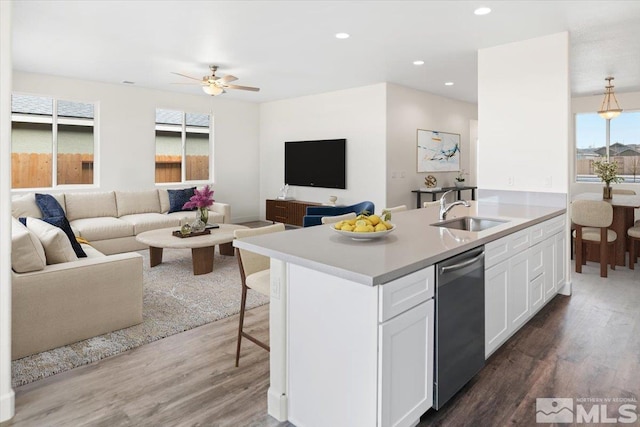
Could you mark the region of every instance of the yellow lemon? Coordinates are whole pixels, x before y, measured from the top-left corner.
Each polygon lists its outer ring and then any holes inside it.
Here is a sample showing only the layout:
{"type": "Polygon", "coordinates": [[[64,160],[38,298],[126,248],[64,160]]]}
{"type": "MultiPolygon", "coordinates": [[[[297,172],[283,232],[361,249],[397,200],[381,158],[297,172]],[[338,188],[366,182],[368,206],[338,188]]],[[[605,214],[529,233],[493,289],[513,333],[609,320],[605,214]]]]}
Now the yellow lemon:
{"type": "Polygon", "coordinates": [[[375,227],[375,230],[376,232],[385,231],[387,230],[386,226],[382,223],[378,223],[375,227]]]}
{"type": "Polygon", "coordinates": [[[350,225],[355,226],[356,220],[357,219],[353,219],[345,221],[350,225]]]}
{"type": "Polygon", "coordinates": [[[371,223],[371,224],[375,226],[379,224],[380,220],[380,217],[376,215],[372,215],[368,217],[368,219],[371,223]]]}
{"type": "Polygon", "coordinates": [[[386,221],[382,221],[382,225],[383,223],[384,225],[387,229],[389,229],[393,228],[393,226],[390,222],[386,221]]]}
{"type": "Polygon", "coordinates": [[[375,230],[373,225],[369,224],[366,227],[368,232],[374,232],[374,230],[375,230]]]}
{"type": "Polygon", "coordinates": [[[348,224],[346,224],[341,227],[342,232],[343,231],[349,231],[349,232],[353,231],[354,227],[355,226],[348,224]]]}
{"type": "Polygon", "coordinates": [[[342,227],[345,223],[345,221],[341,221],[337,222],[334,226],[335,229],[341,229],[342,227]]]}
{"type": "Polygon", "coordinates": [[[355,221],[356,228],[357,227],[365,227],[367,224],[366,220],[362,219],[355,221]]]}
{"type": "Polygon", "coordinates": [[[367,232],[369,231],[367,226],[365,225],[363,226],[356,226],[354,230],[352,231],[357,232],[367,232]]]}

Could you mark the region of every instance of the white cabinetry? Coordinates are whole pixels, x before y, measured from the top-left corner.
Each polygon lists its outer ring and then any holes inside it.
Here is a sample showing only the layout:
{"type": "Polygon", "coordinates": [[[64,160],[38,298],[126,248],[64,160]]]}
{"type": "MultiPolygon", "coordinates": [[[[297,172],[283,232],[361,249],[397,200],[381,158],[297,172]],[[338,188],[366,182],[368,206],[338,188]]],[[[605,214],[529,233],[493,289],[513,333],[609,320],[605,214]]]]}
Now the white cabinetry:
{"type": "Polygon", "coordinates": [[[367,286],[290,263],[288,269],[288,399],[288,420],[298,426],[413,426],[433,404],[434,286],[435,274],[432,266],[380,286],[367,286]]]}
{"type": "Polygon", "coordinates": [[[565,216],[563,215],[489,243],[485,245],[485,357],[490,355],[522,326],[556,294],[558,289],[565,283],[565,216]]]}

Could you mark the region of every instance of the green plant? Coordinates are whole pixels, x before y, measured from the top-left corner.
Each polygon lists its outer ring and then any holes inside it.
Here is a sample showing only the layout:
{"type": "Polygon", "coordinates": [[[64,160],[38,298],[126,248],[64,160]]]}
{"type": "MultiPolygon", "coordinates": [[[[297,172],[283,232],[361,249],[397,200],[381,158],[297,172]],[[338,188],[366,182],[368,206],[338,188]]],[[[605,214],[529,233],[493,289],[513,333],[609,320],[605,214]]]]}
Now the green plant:
{"type": "Polygon", "coordinates": [[[611,162],[604,160],[599,161],[594,161],[593,165],[595,173],[604,183],[605,181],[607,188],[612,183],[619,183],[625,180],[617,175],[618,166],[616,162],[611,162]]]}

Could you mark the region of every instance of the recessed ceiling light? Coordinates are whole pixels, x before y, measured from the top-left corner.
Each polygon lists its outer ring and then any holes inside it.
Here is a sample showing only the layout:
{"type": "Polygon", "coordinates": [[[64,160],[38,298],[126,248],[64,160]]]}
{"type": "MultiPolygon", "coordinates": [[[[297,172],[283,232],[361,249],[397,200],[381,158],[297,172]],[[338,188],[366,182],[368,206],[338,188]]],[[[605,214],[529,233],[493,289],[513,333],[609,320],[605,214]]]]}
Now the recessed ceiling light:
{"type": "Polygon", "coordinates": [[[445,84],[444,82],[445,86],[453,86],[454,84],[454,82],[445,82],[445,84]]]}
{"type": "Polygon", "coordinates": [[[342,33],[344,32],[335,34],[335,37],[339,39],[346,39],[350,37],[351,36],[347,33],[342,33]]]}
{"type": "Polygon", "coordinates": [[[425,62],[422,60],[417,60],[412,62],[414,63],[412,64],[417,65],[424,65],[425,62]]]}
{"type": "Polygon", "coordinates": [[[474,10],[474,14],[480,16],[489,14],[491,11],[492,10],[488,7],[480,7],[474,10]]]}
{"type": "Polygon", "coordinates": [[[131,81],[130,81],[125,80],[121,82],[124,84],[135,84],[135,82],[131,81]]]}

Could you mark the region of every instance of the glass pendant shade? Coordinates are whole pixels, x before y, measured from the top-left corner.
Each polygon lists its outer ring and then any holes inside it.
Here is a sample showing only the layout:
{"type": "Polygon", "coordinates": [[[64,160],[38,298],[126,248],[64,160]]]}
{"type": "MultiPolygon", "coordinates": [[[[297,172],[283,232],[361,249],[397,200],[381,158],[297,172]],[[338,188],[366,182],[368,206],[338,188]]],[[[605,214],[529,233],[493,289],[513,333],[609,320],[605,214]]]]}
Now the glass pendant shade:
{"type": "Polygon", "coordinates": [[[620,115],[623,110],[620,107],[613,91],[614,86],[610,82],[615,78],[611,77],[607,77],[605,80],[609,83],[605,87],[606,91],[600,110],[598,113],[602,118],[607,119],[612,119],[620,115]]]}
{"type": "Polygon", "coordinates": [[[215,96],[220,94],[223,93],[223,88],[217,86],[213,84],[210,84],[206,86],[202,86],[203,91],[208,94],[212,96],[215,96]]]}

